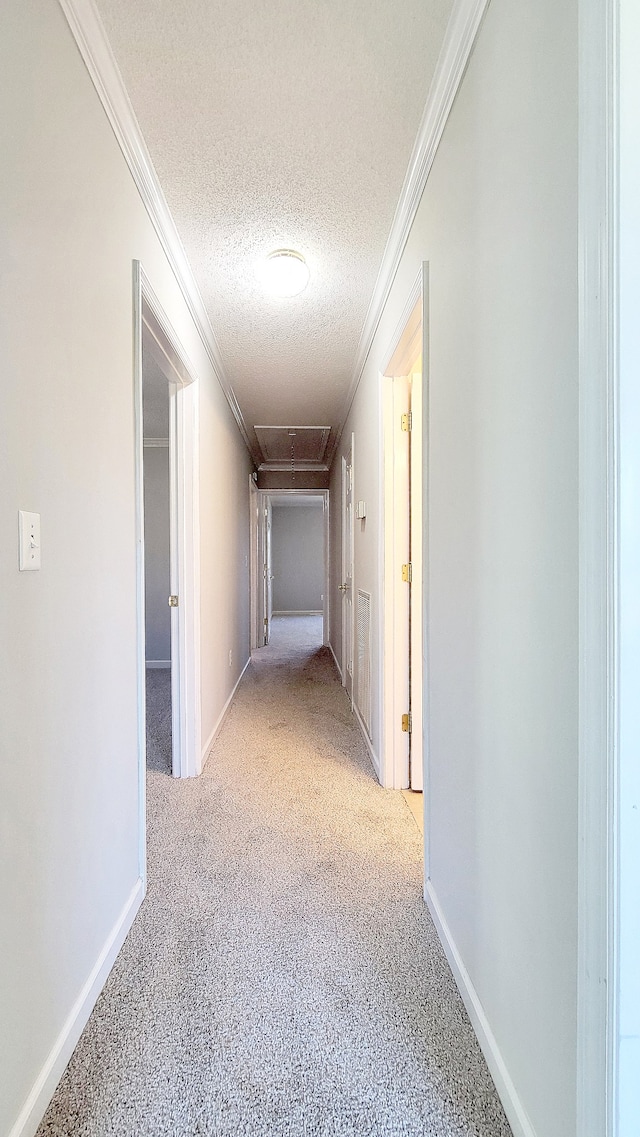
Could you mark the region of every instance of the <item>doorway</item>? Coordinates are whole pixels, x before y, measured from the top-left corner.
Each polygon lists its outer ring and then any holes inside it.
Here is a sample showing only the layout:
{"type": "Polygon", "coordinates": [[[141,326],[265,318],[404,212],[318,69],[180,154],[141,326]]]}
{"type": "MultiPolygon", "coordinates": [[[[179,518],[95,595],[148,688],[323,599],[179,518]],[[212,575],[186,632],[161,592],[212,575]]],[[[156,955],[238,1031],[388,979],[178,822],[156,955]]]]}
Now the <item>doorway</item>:
{"type": "Polygon", "coordinates": [[[136,487],[138,691],[138,729],[141,812],[144,808],[147,756],[147,692],[150,688],[149,708],[162,720],[152,726],[156,732],[149,756],[150,764],[177,777],[195,776],[201,769],[200,732],[199,578],[197,429],[198,391],[193,369],[138,261],[134,263],[134,387],[136,422],[135,455],[136,487]]]}
{"type": "Polygon", "coordinates": [[[426,359],[426,325],[427,269],[425,265],[414,285],[390,348],[381,377],[381,402],[383,445],[383,518],[384,546],[382,647],[383,689],[383,734],[382,783],[387,787],[423,794],[426,741],[423,682],[426,675],[426,646],[423,566],[426,562],[426,513],[423,507],[423,388],[426,359]]]}
{"type": "Polygon", "coordinates": [[[328,636],[328,593],[329,535],[328,491],[290,490],[266,491],[253,488],[251,494],[252,650],[269,645],[274,620],[294,619],[317,625],[318,646],[326,645],[328,636]]]}
{"type": "Polygon", "coordinates": [[[145,589],[145,670],[146,760],[147,768],[170,774],[177,772],[177,761],[174,768],[172,711],[175,705],[172,696],[172,678],[177,678],[179,662],[173,649],[170,600],[172,590],[172,553],[175,548],[175,514],[171,507],[171,479],[175,471],[175,451],[170,439],[171,400],[175,397],[175,385],[170,384],[156,359],[152,338],[145,324],[142,340],[143,444],[144,559],[145,589]]]}

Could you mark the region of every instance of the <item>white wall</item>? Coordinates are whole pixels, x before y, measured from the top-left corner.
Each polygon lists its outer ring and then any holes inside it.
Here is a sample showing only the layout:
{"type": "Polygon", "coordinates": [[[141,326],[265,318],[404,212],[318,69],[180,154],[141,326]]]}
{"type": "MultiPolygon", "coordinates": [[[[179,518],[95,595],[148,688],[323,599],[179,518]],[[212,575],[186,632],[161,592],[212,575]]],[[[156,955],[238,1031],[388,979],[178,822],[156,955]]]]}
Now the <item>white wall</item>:
{"type": "Polygon", "coordinates": [[[273,583],[273,610],[275,614],[279,612],[322,612],[323,600],[325,563],[324,546],[324,517],[321,501],[318,506],[273,506],[271,536],[273,583]]]}
{"type": "Polygon", "coordinates": [[[144,522],[145,558],[145,645],[147,661],[171,661],[171,625],[168,598],[170,591],[169,463],[169,446],[144,446],[144,522]]]}
{"type": "MultiPolygon", "coordinates": [[[[492,0],[451,114],[343,435],[343,451],[352,429],[356,435],[355,494],[369,503],[366,531],[356,531],[356,586],[373,592],[374,748],[380,748],[380,520],[379,371],[423,259],[431,263],[430,378],[428,405],[430,750],[428,827],[431,890],[480,1006],[515,1091],[508,1106],[515,1125],[529,1121],[535,1137],[575,1137],[576,1050],[578,497],[577,436],[577,15],[575,5],[546,0],[492,0]]],[[[339,507],[339,453],[332,474],[332,508],[339,507]]],[[[331,643],[338,654],[340,627],[334,618],[331,643]]]]}
{"type": "Polygon", "coordinates": [[[2,271],[0,275],[0,346],[3,381],[0,392],[0,643],[1,732],[3,788],[0,798],[2,937],[0,951],[0,1134],[10,1133],[139,878],[136,657],[133,377],[132,372],[132,260],[139,258],[195,368],[201,391],[202,496],[203,666],[203,738],[217,718],[248,650],[247,573],[243,556],[249,460],[186,307],[56,0],[4,0],[0,10],[0,115],[2,271]],[[17,513],[20,508],[42,513],[42,571],[20,574],[17,570],[17,513]],[[227,662],[227,639],[237,649],[233,669],[227,662]]]}

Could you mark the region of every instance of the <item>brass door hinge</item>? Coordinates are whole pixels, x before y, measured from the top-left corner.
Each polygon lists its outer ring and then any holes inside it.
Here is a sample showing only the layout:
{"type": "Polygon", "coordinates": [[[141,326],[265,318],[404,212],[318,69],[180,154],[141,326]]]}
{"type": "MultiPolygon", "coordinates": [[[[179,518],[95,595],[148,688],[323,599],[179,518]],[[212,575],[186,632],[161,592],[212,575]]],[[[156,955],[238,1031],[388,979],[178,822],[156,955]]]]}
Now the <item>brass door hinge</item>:
{"type": "Polygon", "coordinates": [[[413,413],[409,412],[402,415],[401,422],[402,431],[409,432],[412,430],[412,414],[413,413]]]}
{"type": "Polygon", "coordinates": [[[412,583],[412,563],[410,562],[402,565],[402,578],[403,582],[412,583]]]}
{"type": "Polygon", "coordinates": [[[264,619],[264,625],[267,626],[268,624],[268,619],[266,616],[264,619]]]}
{"type": "Polygon", "coordinates": [[[412,717],[411,713],[402,715],[402,731],[404,732],[411,733],[412,729],[412,717]]]}
{"type": "Polygon", "coordinates": [[[179,599],[177,595],[170,595],[168,599],[168,603],[169,607],[178,607],[179,599]]]}

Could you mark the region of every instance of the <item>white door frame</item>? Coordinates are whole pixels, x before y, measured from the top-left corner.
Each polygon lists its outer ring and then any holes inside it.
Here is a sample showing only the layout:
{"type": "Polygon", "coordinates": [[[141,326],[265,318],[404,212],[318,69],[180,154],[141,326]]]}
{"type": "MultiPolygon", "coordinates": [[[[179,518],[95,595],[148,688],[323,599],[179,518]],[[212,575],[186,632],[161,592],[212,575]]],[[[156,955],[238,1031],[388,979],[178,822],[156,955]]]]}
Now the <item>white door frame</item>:
{"type": "Polygon", "coordinates": [[[637,137],[640,101],[637,61],[640,25],[636,0],[579,0],[579,400],[580,606],[579,615],[578,1016],[577,1128],[581,1137],[624,1137],[638,1131],[637,1064],[631,1069],[624,1050],[638,1044],[638,1001],[626,986],[630,967],[637,971],[638,940],[630,925],[637,920],[638,799],[632,788],[638,762],[637,692],[640,646],[636,597],[640,593],[638,491],[640,480],[638,369],[640,338],[638,334],[640,224],[637,137]]]}
{"type": "Polygon", "coordinates": [[[257,595],[258,568],[260,561],[259,553],[260,535],[260,520],[259,513],[261,506],[260,495],[254,474],[249,476],[250,539],[250,648],[252,652],[258,647],[263,645],[262,639],[261,610],[257,595]]]}
{"type": "MultiPolygon", "coordinates": [[[[380,641],[382,716],[381,783],[386,788],[402,789],[407,787],[407,738],[401,728],[401,715],[409,710],[408,652],[411,658],[412,761],[421,765],[425,813],[428,808],[428,784],[427,651],[428,522],[427,499],[427,478],[422,473],[428,445],[428,265],[425,261],[411,290],[395,333],[388,348],[380,375],[380,431],[382,460],[380,492],[380,515],[382,520],[381,569],[382,617],[380,623],[380,641]],[[395,390],[394,377],[409,373],[418,356],[422,357],[421,383],[412,429],[418,459],[411,462],[412,566],[411,600],[412,617],[411,642],[407,642],[407,585],[401,578],[402,555],[398,551],[398,535],[409,506],[396,501],[397,455],[394,439],[399,426],[394,417],[395,390]]],[[[425,827],[425,851],[429,845],[425,827]]],[[[419,776],[413,783],[420,785],[419,776]]]]}
{"type": "Polygon", "coordinates": [[[329,615],[330,609],[329,590],[330,542],[329,490],[305,489],[257,490],[254,483],[256,508],[251,507],[250,530],[250,540],[252,550],[255,542],[257,553],[255,561],[251,560],[251,591],[254,616],[252,620],[252,635],[255,630],[255,647],[263,646],[261,635],[264,624],[263,564],[264,560],[264,508],[266,502],[271,502],[272,497],[295,496],[311,496],[321,498],[323,503],[324,549],[323,627],[323,646],[329,646],[329,615]]]}
{"type": "Polygon", "coordinates": [[[146,772],[144,517],[142,366],[143,324],[157,348],[154,356],[172,385],[170,424],[170,511],[172,519],[172,586],[179,598],[179,607],[172,609],[172,674],[173,774],[179,777],[195,776],[201,772],[200,653],[200,578],[199,535],[198,387],[194,370],[139,261],[134,261],[134,370],[137,596],[138,709],[138,740],[140,803],[143,838],[146,772]]]}
{"type": "Polygon", "coordinates": [[[355,438],[355,434],[351,433],[349,450],[341,459],[341,582],[339,587],[341,594],[341,624],[342,632],[341,655],[341,681],[350,699],[352,711],[355,704],[355,560],[355,438]],[[350,494],[351,500],[351,519],[347,521],[347,498],[350,494]],[[349,539],[350,547],[347,553],[347,532],[350,526],[349,539]],[[348,601],[349,621],[345,620],[348,601]],[[348,476],[351,480],[350,488],[346,488],[348,476]],[[350,577],[345,568],[350,563],[350,577]],[[347,659],[350,647],[351,660],[347,659]],[[349,637],[344,633],[349,630],[349,637]]]}

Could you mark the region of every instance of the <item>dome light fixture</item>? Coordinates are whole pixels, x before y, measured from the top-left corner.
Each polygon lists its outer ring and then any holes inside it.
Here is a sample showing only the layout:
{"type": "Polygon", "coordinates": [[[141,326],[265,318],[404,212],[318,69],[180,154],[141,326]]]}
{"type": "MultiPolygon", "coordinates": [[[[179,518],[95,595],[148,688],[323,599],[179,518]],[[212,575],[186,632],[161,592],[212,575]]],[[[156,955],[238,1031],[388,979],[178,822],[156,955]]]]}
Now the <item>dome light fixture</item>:
{"type": "Polygon", "coordinates": [[[258,277],[263,286],[272,296],[282,298],[289,298],[297,295],[303,291],[307,285],[310,277],[310,270],[302,254],[290,249],[278,249],[269,254],[258,266],[258,277]]]}

